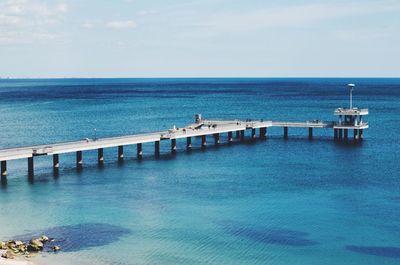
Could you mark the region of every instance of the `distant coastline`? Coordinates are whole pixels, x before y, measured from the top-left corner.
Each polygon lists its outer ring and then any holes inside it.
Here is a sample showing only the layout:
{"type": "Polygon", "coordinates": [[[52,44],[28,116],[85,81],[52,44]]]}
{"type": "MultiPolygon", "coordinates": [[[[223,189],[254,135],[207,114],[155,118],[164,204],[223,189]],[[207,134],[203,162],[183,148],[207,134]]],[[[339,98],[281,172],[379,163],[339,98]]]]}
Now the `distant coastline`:
{"type": "Polygon", "coordinates": [[[118,77],[84,77],[86,76],[79,77],[75,76],[67,77],[39,77],[9,76],[0,76],[0,80],[69,80],[82,79],[80,80],[93,79],[103,80],[110,79],[120,79],[124,80],[129,79],[141,79],[145,80],[152,79],[207,79],[267,79],[265,80],[272,79],[270,80],[279,79],[400,79],[400,76],[337,76],[268,76],[206,76],[171,76],[137,77],[120,76],[118,77]]]}

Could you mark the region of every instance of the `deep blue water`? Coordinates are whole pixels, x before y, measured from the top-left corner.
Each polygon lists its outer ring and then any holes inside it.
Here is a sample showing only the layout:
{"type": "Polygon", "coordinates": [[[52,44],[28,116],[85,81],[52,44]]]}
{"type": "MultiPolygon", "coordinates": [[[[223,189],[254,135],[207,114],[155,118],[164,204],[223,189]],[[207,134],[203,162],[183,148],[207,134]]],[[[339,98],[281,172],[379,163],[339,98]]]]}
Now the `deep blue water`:
{"type": "Polygon", "coordinates": [[[95,127],[98,137],[112,136],[162,130],[191,123],[196,112],[207,118],[285,120],[334,120],[334,108],[348,106],[347,83],[356,83],[354,105],[369,109],[370,128],[365,131],[363,144],[335,144],[331,131],[323,129],[314,131],[315,138],[309,142],[306,129],[290,129],[288,141],[282,140],[282,129],[270,128],[268,140],[207,147],[206,152],[200,149],[198,140],[194,141],[195,150],[190,153],[184,152],[185,140],[178,141],[178,154],[170,155],[168,142],[162,142],[162,155],[160,159],[153,158],[153,144],[144,144],[144,160],[136,161],[136,146],[125,147],[125,163],[118,164],[116,148],[105,150],[106,165],[102,168],[96,167],[96,152],[84,152],[84,170],[78,173],[74,167],[74,154],[60,156],[61,170],[59,177],[52,177],[51,157],[35,158],[35,179],[33,183],[27,181],[25,160],[8,162],[8,182],[0,188],[0,240],[45,233],[54,238],[65,250],[56,255],[50,253],[36,259],[40,264],[316,264],[400,264],[400,153],[400,79],[276,79],[71,79],[49,80],[0,80],[0,148],[67,141],[93,137],[95,127]]]}

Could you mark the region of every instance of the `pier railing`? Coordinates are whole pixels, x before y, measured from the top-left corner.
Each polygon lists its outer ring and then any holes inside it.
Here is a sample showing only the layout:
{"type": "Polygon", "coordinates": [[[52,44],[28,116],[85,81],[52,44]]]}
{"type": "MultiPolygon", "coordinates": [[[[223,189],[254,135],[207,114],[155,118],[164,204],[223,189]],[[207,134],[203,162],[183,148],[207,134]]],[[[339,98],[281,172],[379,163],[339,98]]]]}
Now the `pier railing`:
{"type": "Polygon", "coordinates": [[[331,128],[334,126],[334,122],[331,121],[327,122],[317,120],[315,121],[311,121],[301,122],[295,121],[291,122],[285,121],[274,121],[272,122],[272,126],[287,127],[304,127],[323,128],[331,128]]]}

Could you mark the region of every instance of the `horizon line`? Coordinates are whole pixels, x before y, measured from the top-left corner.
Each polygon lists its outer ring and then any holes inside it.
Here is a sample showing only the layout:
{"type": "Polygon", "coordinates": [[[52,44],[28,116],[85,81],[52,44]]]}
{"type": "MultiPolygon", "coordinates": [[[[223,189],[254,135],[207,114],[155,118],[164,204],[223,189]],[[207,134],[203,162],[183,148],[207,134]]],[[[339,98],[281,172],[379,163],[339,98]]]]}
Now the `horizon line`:
{"type": "Polygon", "coordinates": [[[197,76],[199,77],[194,76],[190,77],[178,76],[173,77],[171,76],[165,76],[143,77],[14,77],[10,76],[2,77],[0,75],[0,80],[19,80],[26,79],[24,80],[31,79],[39,80],[48,79],[81,79],[353,79],[351,78],[358,79],[399,79],[400,76],[373,76],[369,77],[363,76],[278,76],[274,77],[260,76],[239,76],[235,77],[231,76],[197,76]]]}

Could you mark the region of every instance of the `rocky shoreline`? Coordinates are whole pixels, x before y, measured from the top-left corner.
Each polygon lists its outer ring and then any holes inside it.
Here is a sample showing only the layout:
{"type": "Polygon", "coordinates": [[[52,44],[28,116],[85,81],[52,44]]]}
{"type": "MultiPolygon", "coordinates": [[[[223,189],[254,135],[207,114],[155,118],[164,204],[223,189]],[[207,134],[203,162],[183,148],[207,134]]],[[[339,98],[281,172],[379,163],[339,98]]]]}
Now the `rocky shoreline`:
{"type": "Polygon", "coordinates": [[[46,251],[50,252],[51,251],[55,252],[60,251],[60,246],[54,244],[54,238],[50,238],[44,235],[37,238],[33,238],[29,241],[17,240],[9,240],[5,242],[0,241],[0,254],[1,256],[0,261],[0,265],[8,265],[6,264],[15,265],[21,265],[34,264],[28,260],[32,258],[36,255],[41,252],[46,251]]]}

